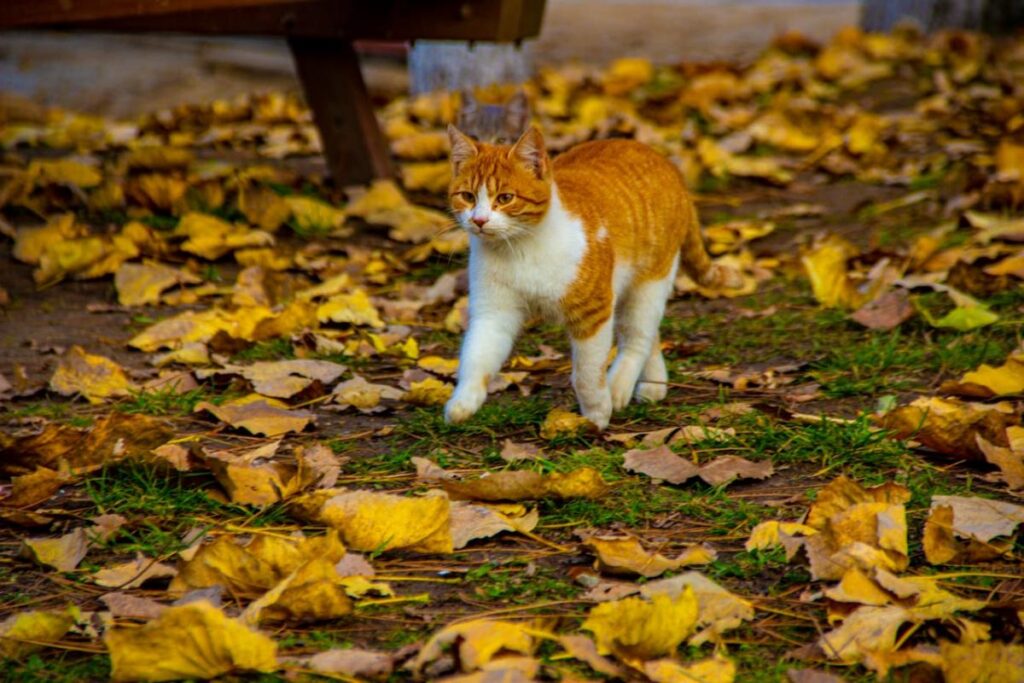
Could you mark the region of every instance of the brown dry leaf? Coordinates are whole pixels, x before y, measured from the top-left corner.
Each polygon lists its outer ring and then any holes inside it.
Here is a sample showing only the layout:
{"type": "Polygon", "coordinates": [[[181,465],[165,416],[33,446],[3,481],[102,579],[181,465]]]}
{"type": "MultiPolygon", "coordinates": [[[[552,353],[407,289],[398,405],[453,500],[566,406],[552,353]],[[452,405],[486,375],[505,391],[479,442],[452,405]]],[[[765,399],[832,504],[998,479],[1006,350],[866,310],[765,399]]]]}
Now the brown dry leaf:
{"type": "Polygon", "coordinates": [[[687,587],[675,599],[665,594],[656,594],[650,600],[633,597],[600,604],[591,609],[581,628],[593,633],[598,646],[599,655],[614,654],[620,657],[646,659],[671,654],[692,632],[698,618],[698,606],[692,588],[687,587]]]}
{"type": "Polygon", "coordinates": [[[80,527],[58,538],[30,538],[23,539],[21,553],[38,563],[65,572],[73,571],[85,556],[88,550],[88,538],[84,528],[80,527]]]}
{"type": "Polygon", "coordinates": [[[62,357],[50,381],[50,389],[66,397],[80,394],[86,397],[90,403],[98,404],[110,398],[127,396],[136,386],[119,365],[106,357],[87,353],[81,346],[73,345],[62,357]]]}
{"type": "Polygon", "coordinates": [[[591,669],[606,676],[620,678],[625,676],[625,670],[613,661],[598,654],[596,645],[592,639],[584,635],[560,635],[557,642],[563,647],[568,655],[587,664],[591,669]]]}
{"type": "Polygon", "coordinates": [[[263,230],[272,233],[276,232],[285,221],[291,216],[292,208],[279,194],[267,186],[254,184],[239,189],[237,201],[238,207],[250,223],[263,230]]]}
{"type": "Polygon", "coordinates": [[[511,439],[506,439],[503,443],[502,449],[499,455],[505,461],[511,463],[522,461],[531,461],[545,456],[543,450],[534,444],[513,442],[511,439]]]}
{"type": "Polygon", "coordinates": [[[353,648],[326,650],[311,656],[303,661],[304,667],[316,672],[342,675],[359,678],[383,678],[387,676],[393,671],[395,664],[395,657],[392,653],[386,652],[353,648]]]}
{"type": "Polygon", "coordinates": [[[654,683],[733,683],[736,675],[736,666],[734,662],[726,657],[718,654],[711,657],[693,662],[681,663],[673,659],[660,659],[643,663],[643,670],[646,676],[654,683]]]}
{"type": "Polygon", "coordinates": [[[143,620],[156,619],[168,606],[147,598],[139,597],[128,593],[118,592],[101,595],[99,600],[105,604],[113,617],[143,620]]]}
{"type": "Polygon", "coordinates": [[[630,536],[590,536],[583,542],[596,554],[598,564],[602,571],[613,574],[638,575],[649,578],[659,576],[667,571],[698,564],[707,564],[713,561],[717,555],[710,547],[703,545],[690,546],[674,559],[670,559],[658,553],[645,550],[638,538],[630,536]]]}
{"type": "Polygon", "coordinates": [[[77,607],[69,606],[64,612],[30,611],[11,615],[0,624],[0,652],[7,658],[22,658],[49,643],[59,641],[76,622],[81,620],[82,616],[77,607]]]}
{"type": "Polygon", "coordinates": [[[772,475],[774,471],[770,461],[753,462],[737,456],[721,456],[699,467],[672,452],[666,445],[647,450],[640,449],[628,451],[624,456],[624,468],[629,471],[636,472],[674,484],[682,484],[696,475],[712,486],[718,486],[733,480],[750,478],[763,479],[772,475]]]}
{"type": "Polygon", "coordinates": [[[140,264],[132,263],[124,263],[116,271],[114,281],[118,294],[118,302],[124,306],[144,306],[158,303],[164,290],[176,286],[201,283],[202,279],[194,274],[153,261],[146,261],[140,264]]]}
{"type": "Polygon", "coordinates": [[[698,604],[697,626],[700,630],[689,639],[689,645],[698,646],[705,642],[713,641],[719,642],[721,634],[739,627],[743,621],[751,621],[754,617],[754,608],[751,602],[735,595],[696,571],[690,571],[679,575],[647,583],[640,588],[641,594],[648,598],[658,594],[665,594],[674,599],[687,590],[692,590],[698,604]]]}
{"type": "Polygon", "coordinates": [[[821,636],[817,645],[828,658],[848,663],[854,663],[862,660],[868,655],[890,654],[896,650],[898,633],[903,625],[912,619],[912,613],[907,609],[898,605],[878,606],[861,606],[846,616],[839,627],[821,636]]]}
{"type": "MultiPolygon", "coordinates": [[[[978,446],[988,462],[998,467],[1000,471],[998,476],[1006,483],[1011,491],[1024,490],[1024,451],[1001,447],[990,443],[978,435],[977,440],[978,446]]],[[[1012,429],[1022,429],[1020,428],[1008,428],[1012,429]]]]}
{"type": "Polygon", "coordinates": [[[369,414],[382,411],[386,408],[380,405],[381,400],[400,400],[404,394],[402,390],[387,385],[371,383],[361,376],[355,375],[353,379],[337,384],[332,392],[333,402],[344,408],[353,407],[363,413],[369,414]]]}
{"type": "Polygon", "coordinates": [[[307,485],[316,488],[330,488],[334,487],[340,474],[341,465],[347,458],[340,458],[328,447],[322,444],[317,443],[310,446],[297,445],[293,450],[300,470],[300,479],[307,485]]]}
{"type": "Polygon", "coordinates": [[[111,657],[111,681],[167,681],[185,678],[209,679],[231,673],[256,672],[268,673],[277,670],[276,644],[269,638],[228,617],[220,610],[205,601],[167,608],[155,619],[138,628],[114,627],[106,631],[105,642],[111,657]]]}
{"type": "Polygon", "coordinates": [[[204,460],[233,503],[245,505],[265,506],[278,502],[295,494],[311,482],[312,472],[301,472],[298,466],[273,459],[281,441],[273,441],[238,454],[226,451],[206,452],[204,460]]]}
{"type": "Polygon", "coordinates": [[[248,380],[256,393],[273,398],[289,398],[309,387],[315,380],[324,385],[330,385],[348,369],[345,365],[323,360],[313,360],[300,359],[296,360],[263,361],[244,366],[230,364],[220,368],[194,371],[198,379],[203,379],[216,375],[239,375],[248,380]]]}
{"type": "Polygon", "coordinates": [[[933,496],[928,518],[925,524],[923,542],[926,557],[931,564],[979,562],[1001,556],[1012,548],[1014,534],[1018,525],[1024,522],[1024,507],[1000,501],[972,497],[954,496],[933,496]]]}
{"type": "Polygon", "coordinates": [[[955,399],[935,397],[920,397],[907,406],[898,407],[880,418],[881,426],[892,431],[899,438],[911,438],[938,452],[961,457],[985,458],[977,445],[976,436],[980,435],[988,441],[997,445],[1006,445],[1005,429],[1017,422],[1012,405],[1005,402],[985,405],[969,403],[955,399]]]}
{"type": "Polygon", "coordinates": [[[999,642],[962,643],[956,644],[944,641],[940,643],[941,668],[946,681],[960,683],[989,683],[1019,681],[1024,670],[1024,645],[999,642]]]}
{"type": "Polygon", "coordinates": [[[527,656],[533,651],[534,641],[524,624],[495,620],[477,619],[447,626],[432,636],[408,666],[413,671],[422,672],[428,665],[441,657],[450,647],[456,650],[456,659],[462,672],[476,671],[489,663],[501,652],[517,652],[527,656]]]}
{"type": "Polygon", "coordinates": [[[999,396],[1015,395],[1024,393],[1024,350],[1018,350],[1010,354],[1002,366],[996,367],[984,363],[975,370],[968,372],[957,382],[947,381],[941,385],[940,391],[970,397],[989,398],[999,396]]]}
{"type": "Polygon", "coordinates": [[[109,588],[126,589],[138,588],[148,581],[156,579],[170,578],[176,576],[177,569],[145,557],[140,552],[134,560],[97,571],[92,577],[93,581],[98,585],[109,588]]]}
{"type": "Polygon", "coordinates": [[[898,288],[889,291],[866,303],[850,315],[851,319],[869,329],[882,330],[889,330],[893,329],[912,317],[915,312],[906,289],[898,288]]]}
{"type": "Polygon", "coordinates": [[[338,530],[346,545],[357,551],[376,552],[387,550],[404,549],[427,553],[452,553],[452,538],[450,528],[450,504],[447,496],[438,491],[417,497],[367,491],[340,492],[334,490],[317,492],[298,498],[294,504],[303,516],[328,525],[338,530]]]}
{"type": "Polygon", "coordinates": [[[339,618],[352,612],[352,601],[346,593],[343,579],[338,574],[332,561],[322,557],[314,557],[296,569],[273,588],[247,607],[241,618],[244,623],[251,625],[284,621],[321,621],[339,618]]]}
{"type": "Polygon", "coordinates": [[[468,545],[470,541],[482,538],[488,538],[503,532],[533,532],[539,521],[539,511],[535,508],[530,510],[520,505],[510,505],[490,506],[461,501],[451,503],[450,514],[450,530],[454,549],[458,550],[468,545]]]}
{"type": "Polygon", "coordinates": [[[749,551],[768,549],[782,545],[781,534],[791,537],[799,536],[807,536],[815,534],[819,531],[807,525],[795,522],[782,522],[772,520],[763,522],[755,526],[745,544],[745,549],[749,551]]]}
{"type": "Polygon", "coordinates": [[[315,420],[315,414],[305,410],[292,410],[279,401],[265,398],[257,394],[251,394],[245,397],[226,402],[218,406],[206,401],[200,403],[195,406],[194,412],[208,411],[220,420],[236,428],[243,429],[253,434],[271,437],[278,436],[291,432],[300,432],[315,420]]]}
{"type": "Polygon", "coordinates": [[[13,508],[29,508],[44,502],[53,496],[68,479],[55,471],[45,467],[38,467],[33,471],[24,475],[12,477],[11,482],[10,492],[0,500],[0,505],[13,508]]]}
{"type": "Polygon", "coordinates": [[[291,218],[296,229],[301,235],[313,235],[336,234],[345,222],[346,216],[344,211],[315,198],[298,195],[290,195],[282,198],[291,213],[291,218]]]}
{"type": "Polygon", "coordinates": [[[607,485],[597,471],[587,466],[565,473],[553,473],[546,475],[527,470],[509,471],[490,473],[475,479],[455,481],[449,480],[442,482],[444,489],[454,498],[487,501],[513,501],[530,500],[548,497],[559,499],[579,498],[596,498],[607,491],[607,485]]]}
{"type": "Polygon", "coordinates": [[[788,683],[845,683],[843,678],[827,672],[811,669],[791,669],[787,670],[788,683]]]}
{"type": "Polygon", "coordinates": [[[582,430],[589,430],[593,428],[593,424],[585,418],[575,413],[559,408],[554,408],[549,412],[541,426],[540,431],[541,438],[552,440],[559,437],[575,436],[582,430]]]}
{"type": "Polygon", "coordinates": [[[232,594],[242,596],[257,596],[276,586],[290,574],[313,558],[324,558],[336,564],[345,554],[345,549],[336,532],[329,530],[325,536],[305,537],[300,534],[287,536],[260,534],[250,539],[227,535],[219,537],[211,543],[200,545],[192,557],[181,562],[178,575],[172,580],[168,592],[173,595],[180,595],[190,590],[220,585],[232,594]]]}

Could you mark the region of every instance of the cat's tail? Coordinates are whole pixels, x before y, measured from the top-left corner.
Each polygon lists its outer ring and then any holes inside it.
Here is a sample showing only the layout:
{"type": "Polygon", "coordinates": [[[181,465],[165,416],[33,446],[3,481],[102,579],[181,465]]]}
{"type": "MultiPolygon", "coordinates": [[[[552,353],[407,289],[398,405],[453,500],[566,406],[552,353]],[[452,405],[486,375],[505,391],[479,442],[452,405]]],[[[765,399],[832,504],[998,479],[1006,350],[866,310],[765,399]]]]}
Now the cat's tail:
{"type": "Polygon", "coordinates": [[[695,207],[691,204],[690,228],[687,232],[687,236],[681,248],[681,260],[680,264],[685,273],[700,286],[712,289],[737,289],[742,287],[744,283],[740,273],[730,267],[713,262],[705,247],[700,229],[699,218],[695,207]]]}

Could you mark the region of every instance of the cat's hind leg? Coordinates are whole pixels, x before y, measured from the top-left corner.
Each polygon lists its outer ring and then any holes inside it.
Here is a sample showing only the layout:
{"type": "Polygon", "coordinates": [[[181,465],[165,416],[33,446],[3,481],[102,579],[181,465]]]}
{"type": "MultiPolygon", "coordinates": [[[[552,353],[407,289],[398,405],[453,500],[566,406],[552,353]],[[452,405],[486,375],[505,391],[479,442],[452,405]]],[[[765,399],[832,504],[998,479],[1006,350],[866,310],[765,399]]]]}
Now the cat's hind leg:
{"type": "MultiPolygon", "coordinates": [[[[657,350],[658,331],[664,312],[666,302],[674,282],[674,272],[659,280],[650,280],[635,284],[617,313],[618,353],[609,372],[609,379],[613,408],[618,411],[630,402],[642,373],[652,364],[658,364],[658,359],[650,360],[657,350]]],[[[653,380],[660,374],[665,374],[663,359],[660,370],[656,365],[651,366],[653,380]]]]}
{"type": "Polygon", "coordinates": [[[641,374],[635,390],[635,396],[639,401],[656,402],[663,400],[667,394],[668,372],[660,346],[660,336],[656,335],[653,347],[641,374]]]}

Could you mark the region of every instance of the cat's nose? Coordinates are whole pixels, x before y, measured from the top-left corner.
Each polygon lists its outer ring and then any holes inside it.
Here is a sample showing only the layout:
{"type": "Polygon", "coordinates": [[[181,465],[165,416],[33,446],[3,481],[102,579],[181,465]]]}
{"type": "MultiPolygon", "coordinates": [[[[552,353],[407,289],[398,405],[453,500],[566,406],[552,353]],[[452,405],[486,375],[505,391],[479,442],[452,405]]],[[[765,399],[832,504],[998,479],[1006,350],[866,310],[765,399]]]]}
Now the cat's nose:
{"type": "Polygon", "coordinates": [[[486,217],[475,216],[472,219],[473,223],[482,228],[488,221],[490,219],[486,217]]]}

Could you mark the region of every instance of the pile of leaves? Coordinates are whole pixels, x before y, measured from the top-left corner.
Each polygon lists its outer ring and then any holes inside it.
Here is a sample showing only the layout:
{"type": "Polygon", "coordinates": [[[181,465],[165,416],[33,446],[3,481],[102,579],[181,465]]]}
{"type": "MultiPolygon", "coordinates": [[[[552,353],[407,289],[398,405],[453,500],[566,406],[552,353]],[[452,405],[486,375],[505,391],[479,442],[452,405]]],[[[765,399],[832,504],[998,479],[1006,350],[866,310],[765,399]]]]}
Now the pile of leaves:
{"type": "MultiPolygon", "coordinates": [[[[710,252],[744,276],[740,289],[708,290],[681,276],[661,335],[673,378],[666,403],[627,408],[602,435],[572,410],[567,349],[559,329],[534,323],[490,390],[490,404],[465,426],[446,426],[439,413],[453,386],[459,337],[466,324],[465,236],[443,210],[448,173],[445,127],[458,110],[458,96],[447,92],[391,101],[379,114],[402,180],[343,191],[322,178],[310,113],[294,96],[275,94],[180,108],[124,123],[24,106],[2,111],[0,217],[11,272],[0,298],[13,325],[68,312],[84,298],[97,324],[29,338],[0,378],[0,522],[13,532],[3,552],[0,644],[7,678],[165,680],[257,674],[290,679],[502,680],[803,681],[868,680],[894,672],[949,681],[1015,680],[1024,666],[1019,526],[1024,520],[1023,346],[1024,280],[1024,50],[964,32],[867,34],[849,28],[822,47],[798,35],[782,35],[755,63],[659,66],[631,57],[606,66],[546,66],[526,88],[553,154],[592,138],[631,137],[655,146],[679,166],[700,202],[710,252]]],[[[478,96],[499,100],[509,89],[497,87],[478,96]]]]}

